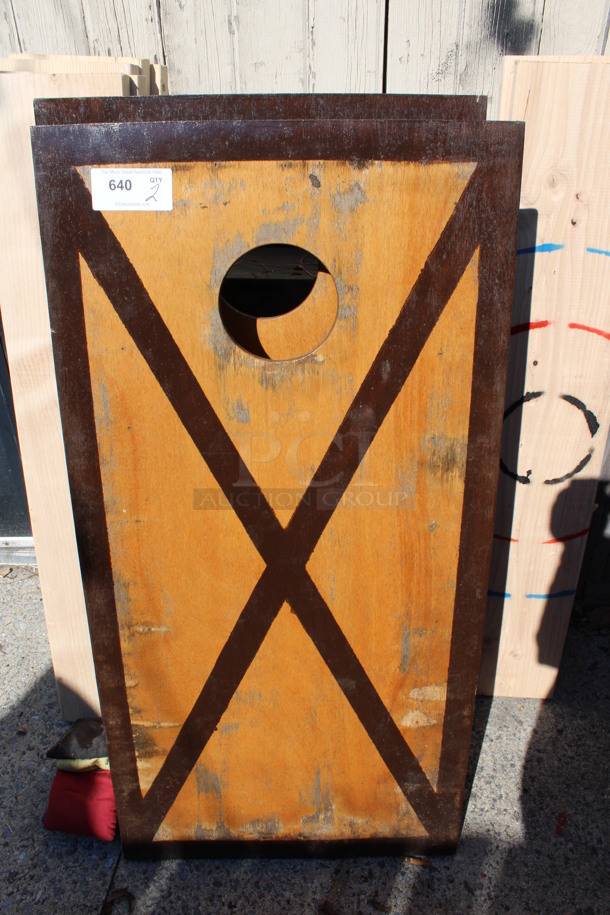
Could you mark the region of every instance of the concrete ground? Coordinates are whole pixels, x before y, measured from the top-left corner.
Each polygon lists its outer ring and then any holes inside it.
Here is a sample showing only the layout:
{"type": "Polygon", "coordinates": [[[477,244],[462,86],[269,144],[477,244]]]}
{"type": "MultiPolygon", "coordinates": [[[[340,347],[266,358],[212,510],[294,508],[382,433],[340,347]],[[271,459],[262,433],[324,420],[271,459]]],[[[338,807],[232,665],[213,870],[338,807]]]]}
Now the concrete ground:
{"type": "Polygon", "coordinates": [[[109,844],[45,831],[41,824],[55,767],[44,753],[65,731],[55,692],[37,575],[32,569],[14,569],[0,579],[0,722],[2,761],[0,773],[0,913],[124,914],[130,909],[124,889],[133,897],[132,913],[208,913],[366,915],[370,913],[568,913],[594,915],[610,912],[609,807],[610,763],[610,633],[607,616],[579,617],[571,627],[555,697],[549,701],[501,699],[478,700],[463,835],[456,854],[419,861],[397,857],[363,857],[335,860],[203,860],[156,862],[125,861],[118,841],[109,844]]]}

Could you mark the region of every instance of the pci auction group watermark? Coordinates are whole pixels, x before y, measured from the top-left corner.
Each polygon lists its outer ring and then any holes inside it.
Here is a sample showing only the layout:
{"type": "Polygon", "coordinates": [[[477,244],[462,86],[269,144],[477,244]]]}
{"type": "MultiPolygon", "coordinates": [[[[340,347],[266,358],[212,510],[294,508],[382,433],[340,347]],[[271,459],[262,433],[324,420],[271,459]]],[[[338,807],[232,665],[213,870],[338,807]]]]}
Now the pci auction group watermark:
{"type": "Polygon", "coordinates": [[[330,511],[339,507],[347,509],[388,509],[407,508],[409,496],[403,491],[383,489],[369,486],[354,486],[344,490],[323,487],[306,489],[288,488],[265,489],[264,493],[257,488],[240,487],[227,493],[219,488],[197,488],[193,490],[193,509],[198,510],[234,510],[238,508],[257,508],[265,503],[275,510],[294,510],[302,502],[313,509],[330,511]]]}

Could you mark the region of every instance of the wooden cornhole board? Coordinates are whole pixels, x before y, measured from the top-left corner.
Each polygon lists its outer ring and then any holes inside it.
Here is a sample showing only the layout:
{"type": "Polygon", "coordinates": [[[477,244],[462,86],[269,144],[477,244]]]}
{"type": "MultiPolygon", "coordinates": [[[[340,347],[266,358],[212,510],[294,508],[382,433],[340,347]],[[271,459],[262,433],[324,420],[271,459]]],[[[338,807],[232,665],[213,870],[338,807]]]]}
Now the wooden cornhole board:
{"type": "MultiPolygon", "coordinates": [[[[386,117],[457,120],[485,120],[486,98],[471,96],[438,96],[351,94],[278,94],[274,95],[223,95],[173,96],[166,98],[154,98],[150,105],[142,104],[142,97],[129,97],[135,104],[115,105],[106,104],[104,98],[65,98],[50,100],[41,97],[34,102],[36,124],[100,123],[176,120],[206,120],[220,117],[254,119],[332,117],[348,116],[361,118],[386,117]]],[[[50,633],[53,628],[62,634],[71,633],[69,648],[60,659],[51,638],[51,649],[54,667],[60,688],[61,709],[67,717],[77,717],[77,713],[69,714],[77,706],[68,698],[76,693],[88,697],[91,707],[100,711],[84,605],[80,617],[71,608],[71,620],[62,610],[66,589],[82,591],[81,574],[68,574],[63,562],[61,578],[62,588],[52,592],[48,584],[45,591],[45,608],[50,633]],[[83,673],[83,657],[89,663],[87,671],[83,673]],[[59,609],[54,612],[51,607],[52,598],[59,609]],[[66,699],[65,681],[71,687],[66,699]]],[[[63,487],[55,480],[54,490],[56,497],[67,496],[67,476],[63,487]]],[[[42,549],[37,539],[39,566],[44,558],[42,549]]],[[[51,525],[57,527],[57,517],[51,512],[51,525]]],[[[167,76],[165,72],[165,88],[161,90],[162,96],[167,91],[167,76]]],[[[45,514],[39,507],[38,518],[45,519],[45,514]]],[[[79,708],[78,716],[86,713],[79,708]]],[[[162,81],[157,74],[157,85],[162,81]]]]}
{"type": "Polygon", "coordinates": [[[316,121],[224,121],[40,127],[32,131],[41,224],[65,440],[89,620],[123,843],[130,849],[172,851],[184,841],[217,851],[226,843],[326,847],[370,838],[418,849],[454,846],[458,837],[485,604],[510,318],[522,136],[522,125],[321,119],[316,121]],[[250,355],[233,341],[220,320],[219,289],[227,270],[244,252],[268,243],[300,246],[325,264],[324,282],[337,304],[333,322],[313,333],[318,313],[299,325],[303,306],[265,326],[265,350],[292,354],[289,361],[250,355]],[[89,191],[91,166],[171,168],[174,206],[170,212],[96,212],[89,191]],[[298,344],[312,351],[293,357],[298,344]]]}

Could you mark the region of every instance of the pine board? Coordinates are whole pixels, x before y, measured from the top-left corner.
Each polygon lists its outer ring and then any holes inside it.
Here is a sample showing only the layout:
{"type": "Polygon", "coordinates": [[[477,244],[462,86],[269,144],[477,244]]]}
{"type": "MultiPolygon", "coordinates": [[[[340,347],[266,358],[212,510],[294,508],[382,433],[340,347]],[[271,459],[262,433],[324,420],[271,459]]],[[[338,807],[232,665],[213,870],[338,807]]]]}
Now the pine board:
{"type": "Polygon", "coordinates": [[[123,74],[75,75],[52,75],[24,73],[0,73],[0,176],[3,204],[0,220],[0,298],[17,424],[49,640],[62,711],[68,720],[100,712],[78,560],[58,405],[38,224],[29,132],[33,122],[33,98],[49,96],[108,95],[123,92],[123,74]]]}
{"type": "Polygon", "coordinates": [[[526,120],[526,132],[521,209],[537,212],[537,233],[523,244],[523,263],[534,254],[531,311],[527,287],[516,300],[507,405],[502,454],[511,476],[501,472],[487,624],[480,690],[498,695],[544,697],[552,694],[574,599],[610,422],[609,324],[610,256],[610,67],[606,61],[572,61],[507,60],[507,72],[512,84],[503,95],[502,117],[526,120]]]}
{"type": "Polygon", "coordinates": [[[142,74],[143,59],[106,56],[102,57],[95,57],[91,55],[32,54],[24,53],[11,53],[8,59],[16,70],[21,70],[27,72],[54,73],[70,73],[121,72],[134,75],[142,74]]]}
{"type": "Polygon", "coordinates": [[[87,55],[54,55],[50,54],[40,55],[15,53],[9,55],[8,59],[2,62],[2,69],[38,73],[87,74],[120,72],[129,75],[131,80],[131,94],[150,95],[150,80],[151,74],[149,60],[142,58],[104,57],[95,57],[87,55]]]}
{"type": "Polygon", "coordinates": [[[150,64],[150,95],[159,95],[164,96],[169,95],[168,67],[166,65],[154,64],[150,64]]]}

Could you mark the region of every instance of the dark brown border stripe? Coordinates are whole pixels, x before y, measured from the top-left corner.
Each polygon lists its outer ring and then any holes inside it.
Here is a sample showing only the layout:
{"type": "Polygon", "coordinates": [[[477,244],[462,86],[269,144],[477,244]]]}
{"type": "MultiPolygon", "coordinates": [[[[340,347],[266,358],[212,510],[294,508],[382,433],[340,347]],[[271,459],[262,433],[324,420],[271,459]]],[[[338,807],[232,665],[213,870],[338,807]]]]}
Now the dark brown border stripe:
{"type": "MultiPolygon", "coordinates": [[[[186,122],[182,121],[147,123],[137,122],[112,126],[98,125],[41,126],[33,129],[32,144],[36,155],[39,148],[53,148],[54,164],[67,161],[79,164],[93,163],[98,166],[150,162],[255,161],[322,160],[345,161],[418,161],[423,163],[478,162],[485,156],[498,159],[506,156],[506,124],[439,120],[427,122],[397,118],[372,121],[363,119],[335,121],[327,119],[186,122]],[[154,158],[151,158],[151,135],[155,139],[154,158]]],[[[519,130],[519,124],[509,126],[519,130]]]]}
{"type": "Polygon", "coordinates": [[[451,649],[437,788],[438,813],[448,834],[459,835],[461,811],[459,805],[465,783],[484,622],[494,515],[493,510],[498,473],[496,462],[489,456],[499,454],[505,386],[505,378],[497,369],[497,359],[506,358],[510,336],[512,286],[514,279],[514,247],[517,225],[517,209],[514,203],[519,195],[521,161],[519,154],[512,162],[480,163],[481,193],[478,222],[480,244],[479,265],[479,291],[475,330],[473,369],[467,455],[451,649]]]}
{"type": "Polygon", "coordinates": [[[127,123],[135,121],[196,121],[215,118],[265,119],[320,118],[374,118],[401,117],[428,121],[432,119],[485,121],[487,102],[485,96],[436,96],[392,94],[278,94],[274,95],[216,95],[103,98],[37,99],[34,103],[35,117],[37,125],[58,125],[74,123],[127,123]]]}
{"type": "Polygon", "coordinates": [[[138,810],[141,802],[137,763],[126,688],[105,511],[90,374],[79,260],[79,241],[70,212],[69,194],[72,181],[71,173],[67,168],[63,187],[48,186],[38,177],[47,193],[46,204],[50,211],[65,213],[48,235],[48,223],[41,219],[41,231],[44,250],[56,250],[56,255],[44,264],[49,302],[60,301],[62,306],[57,312],[51,312],[52,337],[61,339],[62,346],[53,348],[58,388],[61,392],[61,416],[66,445],[70,486],[73,502],[75,529],[88,618],[99,686],[105,708],[111,709],[111,716],[104,712],[110,746],[116,740],[113,756],[117,761],[116,774],[121,776],[113,783],[118,808],[129,813],[123,820],[127,831],[138,818],[130,815],[132,810],[138,810]],[[69,442],[75,445],[75,453],[70,452],[69,442]],[[75,384],[76,377],[83,385],[75,384]]]}
{"type": "Polygon", "coordinates": [[[287,580],[287,598],[295,613],[323,659],[396,782],[429,833],[437,826],[437,813],[435,807],[435,792],[420,765],[372,684],[362,665],[306,570],[298,569],[287,580]]]}
{"type": "MultiPolygon", "coordinates": [[[[380,754],[425,827],[432,833],[436,824],[433,789],[304,567],[333,511],[313,513],[305,497],[300,505],[307,509],[284,531],[245,466],[129,261],[102,215],[91,210],[90,197],[79,179],[73,188],[79,216],[80,247],[91,269],[225,493],[235,493],[238,479],[248,478],[247,492],[258,494],[239,518],[269,566],[254,590],[199,697],[140,807],[140,821],[151,841],[214,730],[288,593],[294,610],[338,682],[380,754]],[[347,668],[355,685],[346,690],[341,670],[347,668]],[[267,534],[256,538],[263,511],[267,534]],[[201,423],[192,420],[193,406],[200,408],[201,423]],[[305,528],[306,517],[313,518],[315,523],[305,528]],[[286,577],[286,562],[291,564],[291,573],[286,577]],[[309,603],[301,595],[301,591],[310,595],[309,603]]],[[[338,435],[350,444],[344,450],[332,442],[309,489],[317,487],[330,465],[335,493],[344,491],[386,416],[476,248],[475,211],[479,183],[475,173],[453,213],[341,425],[338,435]],[[406,320],[419,303],[418,333],[408,354],[399,344],[406,320]],[[459,252],[439,283],[437,273],[449,250],[459,252]],[[364,415],[369,418],[364,431],[358,417],[364,415]],[[429,310],[422,320],[422,300],[429,310]],[[394,384],[381,383],[390,375],[394,384]]]]}
{"type": "Polygon", "coordinates": [[[269,564],[262,574],[226,642],[202,690],[152,784],[141,803],[142,827],[151,841],[215,730],[222,716],[250,665],[254,659],[286,598],[286,587],[283,578],[283,568],[269,564]]]}
{"type": "Polygon", "coordinates": [[[234,509],[252,541],[263,557],[272,553],[275,546],[268,534],[282,535],[282,528],[219,419],[131,263],[101,213],[92,210],[91,196],[81,180],[75,177],[73,194],[79,223],[79,247],[94,277],[104,291],[163,391],[227,498],[233,499],[234,509]],[[254,494],[256,499],[238,497],[254,494]]]}
{"type": "Polygon", "coordinates": [[[307,530],[306,559],[311,555],[332,513],[332,507],[344,492],[405,383],[423,348],[473,255],[477,246],[477,208],[481,187],[479,171],[477,167],[427,260],[396,320],[367,373],[334,438],[315,473],[305,496],[297,507],[286,528],[291,538],[303,540],[303,531],[307,530]],[[312,508],[313,500],[306,497],[315,489],[320,504],[332,503],[328,512],[312,508]],[[332,499],[324,500],[324,494],[334,495],[332,499]],[[404,346],[404,339],[409,339],[409,347],[404,346]]]}

